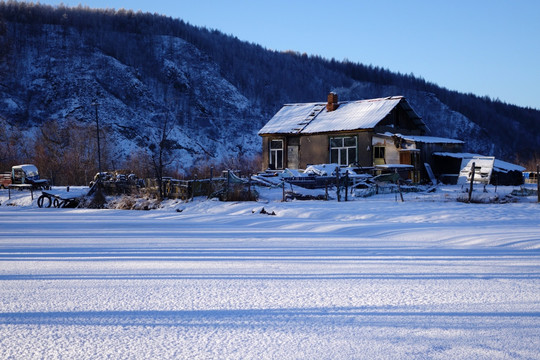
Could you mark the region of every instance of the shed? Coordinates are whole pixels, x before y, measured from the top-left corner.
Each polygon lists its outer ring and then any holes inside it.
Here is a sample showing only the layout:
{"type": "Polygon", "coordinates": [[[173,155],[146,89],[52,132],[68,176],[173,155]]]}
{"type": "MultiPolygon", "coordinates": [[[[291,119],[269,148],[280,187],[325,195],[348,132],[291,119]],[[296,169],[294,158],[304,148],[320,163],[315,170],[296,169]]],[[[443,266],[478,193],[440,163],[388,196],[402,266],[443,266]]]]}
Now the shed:
{"type": "MultiPolygon", "coordinates": [[[[470,153],[459,153],[437,152],[433,154],[434,160],[433,170],[438,179],[444,183],[453,184],[458,183],[459,174],[462,170],[476,159],[476,162],[487,156],[470,153]]],[[[497,159],[493,157],[493,166],[490,178],[489,183],[493,185],[520,185],[524,183],[523,176],[524,167],[497,159]]]]}
{"type": "Polygon", "coordinates": [[[381,134],[374,134],[372,142],[374,150],[374,165],[389,164],[401,164],[412,165],[414,168],[409,175],[410,179],[416,182],[430,178],[427,171],[424,164],[428,164],[433,167],[433,153],[438,151],[453,152],[460,152],[463,148],[464,142],[460,140],[440,137],[416,135],[405,135],[397,133],[386,132],[381,134]]]}

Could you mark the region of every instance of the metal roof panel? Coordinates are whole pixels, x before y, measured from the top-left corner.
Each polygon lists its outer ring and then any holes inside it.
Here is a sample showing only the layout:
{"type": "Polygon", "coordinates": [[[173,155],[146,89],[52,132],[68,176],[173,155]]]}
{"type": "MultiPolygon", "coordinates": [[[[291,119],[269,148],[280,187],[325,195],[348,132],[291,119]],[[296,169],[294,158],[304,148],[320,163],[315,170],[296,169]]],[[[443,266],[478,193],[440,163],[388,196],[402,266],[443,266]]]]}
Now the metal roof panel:
{"type": "MultiPolygon", "coordinates": [[[[259,135],[266,134],[308,134],[352,130],[369,129],[373,128],[391,112],[404,98],[401,96],[346,102],[340,102],[337,109],[329,112],[325,107],[326,103],[287,104],[282,107],[259,132],[259,135]]],[[[408,107],[423,125],[423,123],[413,110],[408,107]]]]}

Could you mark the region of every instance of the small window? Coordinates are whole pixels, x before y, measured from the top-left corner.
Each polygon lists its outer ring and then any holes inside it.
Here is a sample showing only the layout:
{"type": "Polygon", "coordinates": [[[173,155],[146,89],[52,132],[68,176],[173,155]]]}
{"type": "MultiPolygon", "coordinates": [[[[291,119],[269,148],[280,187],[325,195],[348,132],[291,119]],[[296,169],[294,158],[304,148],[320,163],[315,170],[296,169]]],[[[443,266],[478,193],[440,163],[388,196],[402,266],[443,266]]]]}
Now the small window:
{"type": "Polygon", "coordinates": [[[350,136],[348,137],[336,137],[330,138],[330,162],[335,163],[341,165],[348,165],[357,162],[357,136],[350,136]]]}
{"type": "Polygon", "coordinates": [[[24,179],[24,171],[21,169],[13,169],[13,176],[14,180],[20,180],[24,179]]]}
{"type": "Polygon", "coordinates": [[[331,138],[330,140],[330,144],[331,148],[336,148],[343,147],[343,138],[331,138]]]}
{"type": "Polygon", "coordinates": [[[374,158],[377,159],[384,159],[385,157],[385,147],[380,146],[376,146],[373,148],[374,152],[374,158]]]}
{"type": "Polygon", "coordinates": [[[271,140],[270,143],[270,150],[269,152],[270,156],[269,160],[270,168],[275,169],[283,169],[283,140],[271,140]]]}
{"type": "Polygon", "coordinates": [[[344,146],[347,147],[352,147],[356,148],[356,137],[345,137],[347,138],[343,138],[344,146]]]}

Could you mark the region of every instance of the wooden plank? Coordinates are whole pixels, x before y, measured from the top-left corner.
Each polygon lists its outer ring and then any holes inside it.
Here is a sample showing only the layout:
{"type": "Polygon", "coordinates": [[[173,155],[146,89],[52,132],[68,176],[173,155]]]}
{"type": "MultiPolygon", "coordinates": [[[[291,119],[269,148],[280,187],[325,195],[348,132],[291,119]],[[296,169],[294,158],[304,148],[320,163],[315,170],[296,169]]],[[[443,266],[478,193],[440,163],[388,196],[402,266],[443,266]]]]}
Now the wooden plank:
{"type": "Polygon", "coordinates": [[[429,178],[432,184],[435,185],[437,184],[437,181],[435,176],[429,163],[424,163],[425,168],[429,178]]]}

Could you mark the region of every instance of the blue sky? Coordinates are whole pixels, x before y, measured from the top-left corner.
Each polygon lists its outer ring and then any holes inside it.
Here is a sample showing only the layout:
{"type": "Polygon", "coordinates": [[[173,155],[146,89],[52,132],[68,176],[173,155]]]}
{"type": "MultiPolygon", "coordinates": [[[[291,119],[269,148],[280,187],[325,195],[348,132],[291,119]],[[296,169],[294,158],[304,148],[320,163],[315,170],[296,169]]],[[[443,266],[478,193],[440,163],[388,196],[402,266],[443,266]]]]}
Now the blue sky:
{"type": "MultiPolygon", "coordinates": [[[[67,6],[87,5],[93,8],[122,8],[162,14],[181,19],[191,24],[219,30],[273,50],[293,50],[340,60],[346,59],[418,76],[450,89],[499,99],[508,103],[540,109],[540,1],[534,0],[503,1],[499,0],[464,0],[444,1],[412,0],[407,1],[389,0],[385,1],[341,0],[326,1],[276,0],[268,1],[246,0],[172,0],[168,1],[62,0],[67,6]]],[[[39,3],[56,5],[62,1],[50,0],[39,3]]]]}

